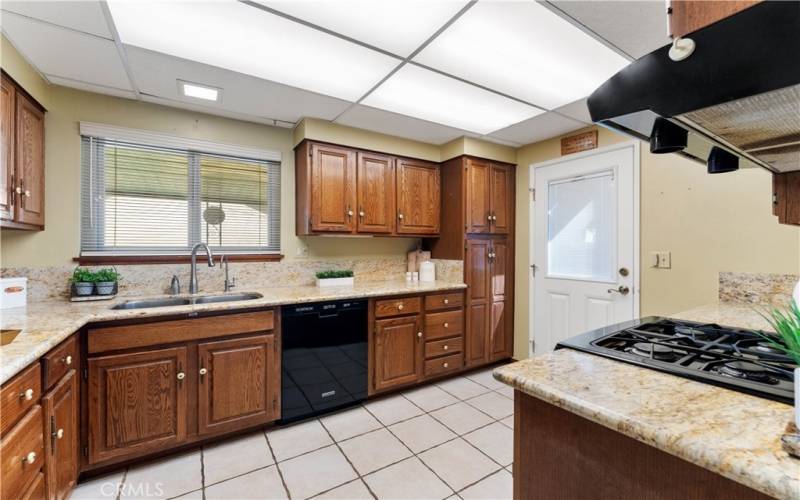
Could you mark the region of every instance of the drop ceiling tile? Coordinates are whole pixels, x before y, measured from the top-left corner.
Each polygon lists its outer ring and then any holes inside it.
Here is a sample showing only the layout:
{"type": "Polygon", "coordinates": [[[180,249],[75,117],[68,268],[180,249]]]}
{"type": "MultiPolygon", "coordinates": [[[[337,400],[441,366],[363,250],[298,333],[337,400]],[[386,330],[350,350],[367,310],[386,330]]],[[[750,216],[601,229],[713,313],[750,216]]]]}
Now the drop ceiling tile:
{"type": "Polygon", "coordinates": [[[429,143],[436,144],[442,144],[465,135],[475,135],[466,131],[395,113],[363,105],[354,105],[334,121],[340,124],[429,143]]]}
{"type": "Polygon", "coordinates": [[[584,123],[564,117],[554,112],[548,112],[543,114],[513,125],[504,129],[496,131],[490,134],[490,137],[495,137],[504,140],[512,141],[521,144],[528,144],[548,139],[578,129],[585,127],[584,123]]]}
{"type": "Polygon", "coordinates": [[[60,76],[50,74],[46,74],[47,79],[53,84],[101,94],[134,99],[136,98],[134,92],[128,90],[124,90],[111,87],[107,87],[70,79],[60,77],[60,76]]]}
{"type": "Polygon", "coordinates": [[[218,67],[343,99],[356,101],[399,64],[400,60],[239,2],[159,2],[155,8],[150,2],[133,2],[122,0],[111,0],[109,4],[114,21],[123,43],[218,67]]]}
{"type": "Polygon", "coordinates": [[[3,13],[3,32],[20,52],[42,73],[103,86],[126,90],[132,90],[130,83],[114,42],[98,37],[43,23],[11,13],[3,13]]]}
{"type": "Polygon", "coordinates": [[[427,69],[411,64],[406,64],[383,83],[363,100],[363,104],[405,115],[473,132],[477,134],[485,134],[542,113],[542,110],[427,69]]]}
{"type": "Polygon", "coordinates": [[[273,9],[382,49],[402,57],[408,56],[467,4],[465,0],[336,0],[308,0],[302,1],[269,0],[257,2],[273,9]]]}
{"type": "Polygon", "coordinates": [[[83,32],[111,39],[112,35],[107,23],[100,1],[89,0],[77,1],[35,1],[3,0],[1,9],[83,32]]]}
{"type": "Polygon", "coordinates": [[[234,113],[241,113],[295,123],[302,117],[312,117],[331,120],[344,111],[350,103],[346,101],[231,71],[135,47],[126,46],[127,57],[135,80],[141,92],[161,98],[202,107],[207,110],[219,109],[234,113]],[[217,102],[196,100],[178,93],[177,79],[222,89],[221,100],[217,102]]]}
{"type": "Polygon", "coordinates": [[[478,2],[416,56],[414,61],[547,109],[552,109],[588,95],[612,75],[627,65],[628,60],[537,2],[478,2]]]}

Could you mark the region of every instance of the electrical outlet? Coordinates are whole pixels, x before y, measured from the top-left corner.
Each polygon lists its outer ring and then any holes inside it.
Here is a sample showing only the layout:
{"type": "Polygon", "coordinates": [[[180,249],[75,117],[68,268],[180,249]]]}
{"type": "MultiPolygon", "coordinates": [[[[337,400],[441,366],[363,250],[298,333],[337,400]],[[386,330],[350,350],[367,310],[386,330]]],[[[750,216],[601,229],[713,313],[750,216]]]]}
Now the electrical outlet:
{"type": "Polygon", "coordinates": [[[308,247],[304,244],[301,243],[300,246],[297,247],[296,252],[296,256],[299,257],[307,257],[308,255],[308,247]]]}
{"type": "Polygon", "coordinates": [[[671,251],[656,251],[650,253],[650,266],[654,268],[667,269],[671,268],[671,251]]]}

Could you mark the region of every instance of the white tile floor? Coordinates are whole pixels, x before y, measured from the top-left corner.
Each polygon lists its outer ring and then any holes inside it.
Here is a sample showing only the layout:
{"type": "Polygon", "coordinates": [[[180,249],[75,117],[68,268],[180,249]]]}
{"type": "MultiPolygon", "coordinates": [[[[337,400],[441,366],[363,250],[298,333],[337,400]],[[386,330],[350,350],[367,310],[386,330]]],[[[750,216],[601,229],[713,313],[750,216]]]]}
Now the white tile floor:
{"type": "Polygon", "coordinates": [[[373,499],[511,499],[512,493],[513,427],[513,391],[491,378],[491,368],[368,402],[340,412],[286,427],[274,427],[210,445],[198,450],[143,464],[80,484],[73,493],[72,500],[94,499],[161,498],[201,499],[296,499],[317,498],[348,500],[373,499]]]}

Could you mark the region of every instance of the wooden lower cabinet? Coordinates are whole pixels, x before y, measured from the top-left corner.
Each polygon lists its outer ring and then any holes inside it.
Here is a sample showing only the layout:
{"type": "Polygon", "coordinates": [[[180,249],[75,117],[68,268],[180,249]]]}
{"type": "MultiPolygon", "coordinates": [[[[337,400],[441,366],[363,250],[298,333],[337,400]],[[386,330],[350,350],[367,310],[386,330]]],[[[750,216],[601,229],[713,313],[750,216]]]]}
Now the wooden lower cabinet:
{"type": "Polygon", "coordinates": [[[0,498],[7,499],[17,498],[21,492],[27,491],[41,472],[44,461],[44,441],[42,433],[42,408],[36,404],[9,432],[3,434],[0,444],[0,474],[2,478],[0,482],[0,498]]]}
{"type": "Polygon", "coordinates": [[[507,239],[492,239],[489,267],[491,305],[489,322],[489,346],[488,351],[489,361],[495,361],[511,357],[513,353],[513,308],[511,300],[513,283],[513,253],[507,239]]]}
{"type": "Polygon", "coordinates": [[[142,455],[181,444],[187,437],[187,383],[186,379],[187,359],[187,346],[88,358],[88,459],[90,464],[142,455]]]}
{"type": "Polygon", "coordinates": [[[78,410],[79,400],[76,370],[71,370],[41,399],[44,410],[44,427],[46,467],[48,498],[55,500],[60,500],[68,498],[77,481],[79,467],[78,410]]]}
{"type": "Polygon", "coordinates": [[[201,435],[228,431],[272,421],[280,418],[280,378],[278,345],[273,334],[259,336],[202,343],[198,345],[199,370],[198,431],[201,435]]]}
{"type": "Polygon", "coordinates": [[[414,315],[396,318],[376,320],[374,332],[374,387],[376,391],[384,390],[415,383],[421,380],[423,372],[423,345],[420,315],[414,315]]]}

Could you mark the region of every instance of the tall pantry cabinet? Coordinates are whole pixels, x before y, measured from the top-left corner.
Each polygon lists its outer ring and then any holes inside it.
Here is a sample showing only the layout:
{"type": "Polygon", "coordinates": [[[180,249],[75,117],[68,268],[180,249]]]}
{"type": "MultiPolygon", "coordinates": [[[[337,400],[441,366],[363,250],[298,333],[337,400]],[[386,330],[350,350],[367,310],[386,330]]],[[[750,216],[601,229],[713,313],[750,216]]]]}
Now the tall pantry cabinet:
{"type": "Polygon", "coordinates": [[[513,353],[514,233],[514,189],[515,169],[514,165],[468,156],[459,156],[442,164],[442,220],[448,222],[442,226],[440,238],[426,242],[433,258],[452,259],[464,259],[464,278],[467,285],[466,305],[465,366],[476,366],[511,357],[513,353]]]}

